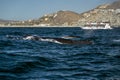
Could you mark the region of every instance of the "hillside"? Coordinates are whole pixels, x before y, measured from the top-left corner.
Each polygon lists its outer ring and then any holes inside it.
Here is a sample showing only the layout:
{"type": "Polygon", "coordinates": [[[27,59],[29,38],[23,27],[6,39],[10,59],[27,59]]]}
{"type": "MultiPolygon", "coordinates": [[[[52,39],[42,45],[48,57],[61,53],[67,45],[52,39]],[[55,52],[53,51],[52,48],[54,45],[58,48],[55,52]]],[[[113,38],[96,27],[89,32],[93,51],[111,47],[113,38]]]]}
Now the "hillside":
{"type": "Polygon", "coordinates": [[[18,26],[27,26],[25,25],[30,26],[83,26],[88,22],[110,22],[112,26],[120,26],[120,1],[116,1],[110,4],[104,4],[99,6],[94,9],[88,11],[80,14],[72,11],[62,11],[62,10],[51,14],[47,14],[43,16],[38,19],[33,20],[19,21],[10,21],[12,22],[8,21],[0,20],[1,23],[0,24],[4,25],[4,22],[8,22],[10,23],[5,23],[5,25],[8,25],[13,26],[11,25],[18,26]]]}
{"type": "Polygon", "coordinates": [[[8,20],[6,20],[0,19],[0,23],[5,23],[10,21],[8,20]]]}
{"type": "Polygon", "coordinates": [[[81,14],[82,17],[83,15],[83,18],[81,19],[79,19],[79,25],[83,25],[87,22],[110,22],[112,26],[120,26],[120,5],[117,4],[120,4],[120,1],[116,1],[118,2],[113,2],[115,3],[101,5],[92,10],[89,11],[81,14]]]}
{"type": "Polygon", "coordinates": [[[82,26],[86,24],[88,22],[110,22],[112,26],[120,26],[120,1],[116,1],[110,4],[104,4],[97,7],[96,8],[86,12],[80,14],[70,11],[59,11],[55,13],[43,16],[43,17],[39,19],[42,24],[48,24],[54,26],[56,25],[61,26],[82,26]]]}
{"type": "Polygon", "coordinates": [[[71,25],[73,23],[78,21],[80,17],[81,16],[77,13],[70,11],[58,11],[58,12],[51,14],[46,15],[42,17],[39,19],[43,25],[44,24],[57,25],[71,25]]]}
{"type": "Polygon", "coordinates": [[[116,1],[112,3],[105,8],[109,9],[118,9],[119,8],[120,10],[120,1],[116,1]]]}

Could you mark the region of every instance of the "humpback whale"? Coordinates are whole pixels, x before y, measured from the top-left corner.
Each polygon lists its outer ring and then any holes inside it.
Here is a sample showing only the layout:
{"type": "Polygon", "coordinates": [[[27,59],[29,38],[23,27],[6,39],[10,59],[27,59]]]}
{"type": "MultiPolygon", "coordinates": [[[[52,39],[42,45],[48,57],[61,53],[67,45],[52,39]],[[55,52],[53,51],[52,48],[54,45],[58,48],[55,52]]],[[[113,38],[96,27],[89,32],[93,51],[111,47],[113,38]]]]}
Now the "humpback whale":
{"type": "Polygon", "coordinates": [[[74,40],[61,38],[57,38],[47,37],[42,37],[34,35],[32,36],[28,36],[22,39],[27,40],[31,40],[44,41],[53,42],[63,44],[92,44],[94,42],[87,40],[74,40]]]}

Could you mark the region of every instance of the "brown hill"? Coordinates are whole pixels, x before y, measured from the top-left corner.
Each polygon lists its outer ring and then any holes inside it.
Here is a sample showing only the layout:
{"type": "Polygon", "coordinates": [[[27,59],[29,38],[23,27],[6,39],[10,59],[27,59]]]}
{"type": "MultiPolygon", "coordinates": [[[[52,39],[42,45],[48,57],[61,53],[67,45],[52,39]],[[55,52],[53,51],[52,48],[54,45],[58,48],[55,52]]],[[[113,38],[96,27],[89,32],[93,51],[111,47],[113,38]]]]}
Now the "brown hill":
{"type": "Polygon", "coordinates": [[[116,1],[107,6],[108,9],[120,9],[120,0],[118,1],[116,1]]]}
{"type": "Polygon", "coordinates": [[[59,11],[55,13],[43,16],[44,17],[40,18],[41,23],[45,24],[49,24],[55,26],[53,25],[64,26],[78,26],[86,24],[86,22],[104,22],[109,21],[111,24],[116,25],[120,25],[120,18],[119,20],[120,13],[119,15],[120,11],[120,1],[116,1],[110,4],[104,4],[97,7],[96,8],[89,11],[85,12],[81,14],[76,13],[71,11],[59,11]]]}
{"type": "Polygon", "coordinates": [[[5,23],[10,22],[10,20],[6,20],[0,19],[0,23],[5,23]]]}
{"type": "MultiPolygon", "coordinates": [[[[113,25],[117,26],[115,25],[119,26],[120,24],[120,0],[118,1],[116,1],[110,4],[106,4],[102,5],[99,6],[94,9],[88,11],[80,14],[72,11],[59,11],[55,13],[44,15],[44,16],[40,18],[35,20],[31,20],[16,22],[12,23],[14,22],[12,21],[11,25],[32,25],[30,26],[34,25],[51,26],[82,26],[80,25],[84,26],[87,22],[108,22],[108,20],[111,24],[111,25],[115,26],[113,25]]],[[[1,22],[3,23],[5,21],[1,20],[0,21],[1,22]]]]}
{"type": "Polygon", "coordinates": [[[79,14],[71,11],[59,11],[58,10],[57,15],[54,19],[54,23],[60,24],[64,24],[73,25],[71,24],[78,21],[80,17],[79,14]]]}
{"type": "Polygon", "coordinates": [[[77,13],[70,11],[58,11],[58,12],[51,14],[49,14],[44,16],[39,19],[41,23],[53,25],[72,25],[73,23],[78,21],[80,17],[81,16],[77,13]]]}

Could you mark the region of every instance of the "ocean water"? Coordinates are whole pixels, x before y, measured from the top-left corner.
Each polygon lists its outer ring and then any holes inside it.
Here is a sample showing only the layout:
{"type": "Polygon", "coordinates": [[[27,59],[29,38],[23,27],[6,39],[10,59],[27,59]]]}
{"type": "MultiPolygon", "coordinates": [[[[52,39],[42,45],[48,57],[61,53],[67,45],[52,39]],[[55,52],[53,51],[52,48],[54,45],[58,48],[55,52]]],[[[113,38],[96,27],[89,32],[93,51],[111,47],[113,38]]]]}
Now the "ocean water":
{"type": "Polygon", "coordinates": [[[75,28],[0,28],[0,80],[120,80],[120,29],[104,30],[83,30],[77,27],[75,28]],[[78,40],[88,40],[94,42],[91,44],[61,44],[57,43],[48,41],[32,40],[23,39],[30,34],[31,36],[36,35],[41,37],[57,38],[61,38],[65,36],[79,36],[79,38],[72,38],[69,40],[73,39],[78,40]]]}

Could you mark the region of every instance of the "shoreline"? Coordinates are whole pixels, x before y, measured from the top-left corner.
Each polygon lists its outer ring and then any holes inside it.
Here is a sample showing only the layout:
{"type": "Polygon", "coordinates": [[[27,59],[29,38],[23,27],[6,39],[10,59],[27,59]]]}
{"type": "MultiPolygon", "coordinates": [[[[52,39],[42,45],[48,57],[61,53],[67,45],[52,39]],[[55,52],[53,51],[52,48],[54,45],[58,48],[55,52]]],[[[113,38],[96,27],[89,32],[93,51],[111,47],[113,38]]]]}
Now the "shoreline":
{"type": "MultiPolygon", "coordinates": [[[[17,26],[19,25],[7,26],[9,25],[4,26],[6,25],[2,26],[0,24],[0,28],[8,28],[6,27],[12,28],[16,27],[21,28],[27,27],[30,28],[34,28],[32,27],[37,28],[46,28],[44,27],[49,28],[58,28],[56,27],[60,28],[67,27],[69,28],[78,27],[80,28],[85,26],[56,26],[58,25],[54,26],[35,26],[25,25],[19,26],[21,25],[17,26]]],[[[120,28],[120,25],[116,25],[118,26],[110,26],[113,28],[120,28]]]]}
{"type": "Polygon", "coordinates": [[[8,27],[12,27],[10,28],[15,27],[22,27],[20,28],[24,27],[22,28],[27,27],[33,28],[32,27],[40,28],[44,27],[42,28],[47,27],[82,27],[80,26],[17,26],[19,25],[15,26],[10,26],[6,25],[8,26],[0,26],[0,28],[8,27]]]}

